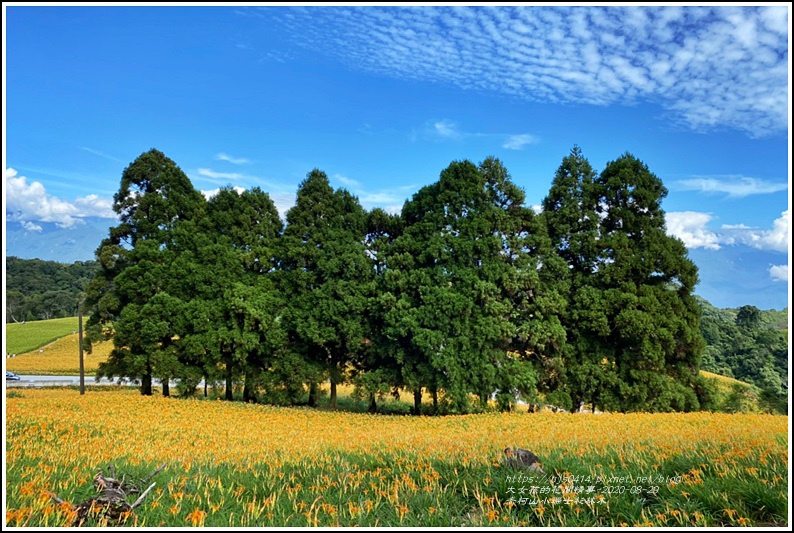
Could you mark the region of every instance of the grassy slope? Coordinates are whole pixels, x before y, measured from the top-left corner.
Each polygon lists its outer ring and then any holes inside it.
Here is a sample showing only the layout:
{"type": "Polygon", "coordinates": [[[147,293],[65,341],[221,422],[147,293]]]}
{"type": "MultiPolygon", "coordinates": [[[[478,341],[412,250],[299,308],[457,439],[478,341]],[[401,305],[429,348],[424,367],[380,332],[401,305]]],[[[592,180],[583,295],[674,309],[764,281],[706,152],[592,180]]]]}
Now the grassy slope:
{"type": "MultiPolygon", "coordinates": [[[[79,357],[78,334],[69,334],[56,340],[42,347],[6,360],[6,366],[7,370],[23,375],[79,375],[79,357]]],[[[84,352],[84,367],[86,374],[91,375],[95,374],[100,362],[106,361],[113,346],[112,342],[102,342],[95,345],[91,353],[84,352]]]]}
{"type": "Polygon", "coordinates": [[[736,379],[705,371],[700,373],[715,384],[715,391],[717,411],[724,412],[734,412],[757,413],[764,411],[759,400],[760,391],[753,385],[736,379]]]}
{"type": "Polygon", "coordinates": [[[42,347],[60,338],[73,333],[78,330],[78,317],[68,317],[57,319],[6,324],[6,354],[22,354],[42,347]]]}

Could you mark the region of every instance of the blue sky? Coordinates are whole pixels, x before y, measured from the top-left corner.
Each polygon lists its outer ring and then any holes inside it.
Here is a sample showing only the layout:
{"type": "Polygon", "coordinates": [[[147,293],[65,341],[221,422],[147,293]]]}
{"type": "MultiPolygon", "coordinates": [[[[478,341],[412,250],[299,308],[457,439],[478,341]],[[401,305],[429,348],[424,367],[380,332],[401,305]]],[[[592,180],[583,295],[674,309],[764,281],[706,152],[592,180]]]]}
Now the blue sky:
{"type": "Polygon", "coordinates": [[[577,144],[597,171],[627,151],[642,159],[670,191],[663,203],[669,233],[682,238],[699,267],[701,281],[695,291],[719,307],[753,306],[781,309],[789,305],[790,69],[789,6],[698,7],[398,6],[244,6],[127,6],[53,7],[4,2],[4,223],[22,228],[30,240],[41,236],[49,225],[78,230],[90,217],[114,223],[110,206],[124,168],[140,154],[155,147],[174,160],[207,195],[220,186],[259,187],[270,193],[282,213],[291,206],[298,183],[315,167],[327,172],[332,184],[355,193],[365,207],[383,207],[395,213],[419,187],[433,182],[452,160],[468,159],[476,163],[492,154],[502,160],[533,206],[541,203],[562,160],[577,144]]]}

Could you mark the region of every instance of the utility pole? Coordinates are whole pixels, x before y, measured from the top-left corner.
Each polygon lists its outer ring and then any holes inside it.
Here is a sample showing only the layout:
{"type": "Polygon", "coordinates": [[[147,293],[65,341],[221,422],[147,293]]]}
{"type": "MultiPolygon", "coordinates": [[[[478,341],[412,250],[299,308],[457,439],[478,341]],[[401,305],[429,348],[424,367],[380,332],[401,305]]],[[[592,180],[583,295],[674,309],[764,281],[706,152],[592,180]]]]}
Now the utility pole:
{"type": "Polygon", "coordinates": [[[84,363],[83,344],[83,327],[82,304],[82,298],[78,304],[78,338],[79,352],[80,392],[81,395],[85,395],[84,363]]]}

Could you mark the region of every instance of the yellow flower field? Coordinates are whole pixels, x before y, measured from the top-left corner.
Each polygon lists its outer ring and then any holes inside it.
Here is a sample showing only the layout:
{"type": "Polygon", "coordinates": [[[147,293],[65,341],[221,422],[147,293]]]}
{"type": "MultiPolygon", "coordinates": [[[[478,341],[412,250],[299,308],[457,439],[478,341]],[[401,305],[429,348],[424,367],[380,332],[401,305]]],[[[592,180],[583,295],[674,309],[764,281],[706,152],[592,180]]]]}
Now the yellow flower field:
{"type": "Polygon", "coordinates": [[[766,415],[688,414],[488,414],[441,417],[385,416],[262,406],[239,403],[140,396],[134,389],[96,389],[82,395],[71,389],[28,390],[7,393],[7,525],[61,525],[68,522],[69,513],[48,500],[50,491],[75,505],[92,494],[91,480],[98,469],[111,463],[141,479],[163,462],[169,465],[154,478],[158,487],[130,519],[138,526],[367,525],[506,525],[734,525],[781,522],[786,514],[774,510],[788,499],[787,417],[766,415]],[[527,447],[539,455],[548,477],[535,483],[554,497],[523,504],[513,496],[520,489],[512,472],[499,463],[506,446],[527,447]],[[759,510],[751,503],[756,496],[766,499],[766,510],[759,510]],[[639,487],[652,496],[640,499],[639,487]]]}
{"type": "MultiPolygon", "coordinates": [[[[74,333],[63,337],[54,342],[39,349],[10,358],[6,359],[6,368],[10,371],[22,374],[51,375],[79,375],[79,355],[78,334],[74,333]]],[[[113,346],[113,341],[106,341],[94,345],[91,355],[84,351],[84,365],[86,374],[92,375],[96,373],[99,363],[106,361],[113,346]]]]}

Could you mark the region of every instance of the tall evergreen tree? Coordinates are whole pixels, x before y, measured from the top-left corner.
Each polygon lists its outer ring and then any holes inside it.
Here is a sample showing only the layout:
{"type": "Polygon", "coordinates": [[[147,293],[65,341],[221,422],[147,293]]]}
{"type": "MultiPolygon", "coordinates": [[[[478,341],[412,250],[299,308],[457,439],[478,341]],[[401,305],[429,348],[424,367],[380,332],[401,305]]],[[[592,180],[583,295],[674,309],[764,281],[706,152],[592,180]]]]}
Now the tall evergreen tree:
{"type": "Polygon", "coordinates": [[[513,183],[507,170],[498,159],[489,156],[478,167],[485,180],[489,201],[494,208],[493,231],[502,241],[501,257],[502,261],[501,298],[509,305],[511,322],[515,328],[515,333],[508,346],[507,361],[498,367],[498,390],[497,401],[501,409],[512,409],[517,396],[534,403],[536,389],[544,389],[544,384],[556,381],[562,365],[562,349],[565,345],[566,333],[560,319],[566,307],[565,290],[566,263],[555,254],[543,220],[530,208],[525,206],[524,192],[513,183]]]}
{"type": "Polygon", "coordinates": [[[360,354],[368,334],[367,313],[369,297],[374,289],[374,270],[367,255],[364,240],[366,229],[366,214],[356,198],[344,189],[333,191],[324,172],[314,169],[299,186],[295,206],[288,211],[281,258],[282,276],[282,288],[290,297],[285,315],[286,328],[289,333],[291,346],[305,361],[306,374],[310,381],[310,404],[316,404],[317,375],[325,375],[330,379],[332,408],[336,406],[337,385],[345,380],[345,375],[352,360],[360,354]]]}
{"type": "Polygon", "coordinates": [[[563,319],[568,336],[564,351],[564,381],[556,385],[568,394],[574,409],[581,402],[610,409],[659,411],[696,409],[699,404],[696,391],[704,390],[698,373],[700,357],[704,344],[698,328],[700,311],[692,293],[697,282],[697,271],[680,240],[667,235],[661,202],[667,193],[661,181],[640,160],[629,154],[609,163],[600,176],[596,174],[577,146],[559,167],[549,193],[543,203],[543,216],[556,252],[568,264],[567,283],[568,307],[563,319]]]}
{"type": "Polygon", "coordinates": [[[473,393],[484,404],[495,390],[533,392],[536,380],[535,369],[527,357],[531,349],[554,344],[553,338],[565,335],[553,319],[541,326],[542,320],[530,325],[522,324],[543,301],[527,295],[532,288],[539,289],[539,274],[527,252],[536,242],[534,214],[522,206],[523,194],[511,181],[507,172],[498,160],[489,157],[478,167],[468,161],[454,162],[442,172],[437,182],[418,191],[403,208],[404,232],[391,246],[384,279],[384,295],[386,332],[402,370],[402,383],[414,393],[414,412],[419,413],[422,389],[443,389],[454,411],[463,412],[470,409],[469,398],[473,393]],[[519,354],[507,351],[521,349],[519,354]]]}
{"type": "Polygon", "coordinates": [[[556,172],[549,192],[542,202],[542,216],[547,228],[552,247],[567,267],[559,277],[560,289],[568,303],[562,320],[567,336],[562,359],[547,361],[548,370],[541,387],[545,393],[554,393],[574,409],[582,402],[592,405],[599,403],[601,394],[615,382],[614,367],[605,363],[611,354],[611,349],[604,338],[609,332],[602,289],[593,279],[604,259],[600,239],[599,190],[596,183],[597,175],[579,147],[575,145],[569,155],[564,158],[556,172]]]}
{"type": "Polygon", "coordinates": [[[699,385],[699,364],[704,342],[699,330],[700,310],[692,292],[698,280],[697,268],[687,255],[686,248],[680,239],[667,235],[661,202],[668,192],[661,181],[642,161],[628,153],[606,165],[597,181],[600,192],[601,229],[599,243],[604,257],[594,278],[603,292],[603,307],[607,321],[602,336],[614,352],[606,358],[605,366],[614,368],[618,379],[610,388],[610,403],[622,410],[668,411],[697,409],[699,404],[695,391],[699,385]]]}
{"type": "Polygon", "coordinates": [[[377,412],[377,398],[381,398],[390,392],[395,395],[403,384],[401,378],[401,372],[396,359],[390,351],[390,346],[385,335],[385,313],[380,295],[384,288],[384,276],[386,271],[389,248],[397,237],[402,233],[402,218],[398,215],[389,214],[381,208],[376,208],[367,213],[366,234],[364,240],[368,257],[375,275],[373,292],[368,299],[367,314],[367,336],[360,356],[353,361],[354,367],[353,381],[356,394],[368,400],[370,412],[377,412]]]}
{"type": "Polygon", "coordinates": [[[219,336],[222,360],[225,367],[226,399],[233,399],[232,390],[236,370],[244,376],[243,397],[245,401],[255,401],[255,391],[262,378],[263,371],[271,365],[283,339],[279,323],[283,304],[275,283],[274,274],[277,262],[276,251],[283,226],[274,203],[259,187],[239,194],[232,188],[223,188],[208,201],[208,229],[213,240],[237,256],[238,262],[230,262],[230,270],[220,274],[229,282],[216,297],[219,322],[214,324],[219,336]]]}
{"type": "Polygon", "coordinates": [[[120,225],[110,229],[109,236],[96,251],[101,270],[87,291],[87,299],[93,310],[89,324],[90,338],[97,338],[104,322],[113,321],[115,329],[114,348],[107,362],[99,366],[98,375],[140,379],[142,395],[152,395],[152,377],[160,377],[166,384],[171,375],[174,360],[170,346],[174,333],[172,324],[163,324],[163,315],[155,307],[174,304],[167,293],[168,267],[174,256],[169,249],[174,228],[182,221],[190,220],[204,209],[204,199],[177,165],[158,150],[153,149],[138,157],[123,172],[119,190],[114,196],[113,209],[120,217],[120,225]]]}

